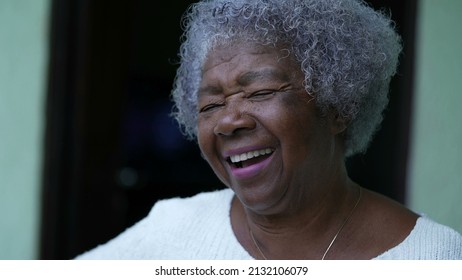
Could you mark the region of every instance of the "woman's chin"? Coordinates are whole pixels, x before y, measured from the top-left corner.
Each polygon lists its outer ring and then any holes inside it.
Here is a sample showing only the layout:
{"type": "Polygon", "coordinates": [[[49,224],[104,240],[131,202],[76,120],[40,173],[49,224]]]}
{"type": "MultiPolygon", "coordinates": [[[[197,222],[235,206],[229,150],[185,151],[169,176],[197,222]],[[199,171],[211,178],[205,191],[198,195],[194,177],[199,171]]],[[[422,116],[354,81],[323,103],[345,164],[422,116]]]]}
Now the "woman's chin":
{"type": "Polygon", "coordinates": [[[286,191],[281,189],[254,186],[256,187],[252,188],[241,189],[238,187],[233,189],[236,195],[245,208],[249,210],[258,214],[270,215],[277,214],[281,209],[280,209],[284,199],[286,191]]]}

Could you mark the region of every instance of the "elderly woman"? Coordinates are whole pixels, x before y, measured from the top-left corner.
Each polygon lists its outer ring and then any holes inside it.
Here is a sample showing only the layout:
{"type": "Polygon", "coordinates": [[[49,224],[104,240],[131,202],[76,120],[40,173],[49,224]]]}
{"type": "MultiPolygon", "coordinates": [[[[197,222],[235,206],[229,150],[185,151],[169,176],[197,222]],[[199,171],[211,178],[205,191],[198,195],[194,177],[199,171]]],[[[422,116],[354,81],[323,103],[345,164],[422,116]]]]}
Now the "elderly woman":
{"type": "Polygon", "coordinates": [[[390,199],[365,189],[349,179],[345,166],[346,157],[365,151],[382,118],[382,113],[387,104],[387,94],[390,80],[395,72],[401,47],[400,40],[388,18],[357,0],[213,0],[196,3],[187,12],[185,38],[180,51],[181,61],[173,89],[174,115],[189,138],[196,139],[204,158],[227,188],[189,198],[164,200],[156,203],[149,216],[108,243],[82,255],[78,258],[169,259],[462,259],[462,236],[451,229],[416,214],[390,199]]]}

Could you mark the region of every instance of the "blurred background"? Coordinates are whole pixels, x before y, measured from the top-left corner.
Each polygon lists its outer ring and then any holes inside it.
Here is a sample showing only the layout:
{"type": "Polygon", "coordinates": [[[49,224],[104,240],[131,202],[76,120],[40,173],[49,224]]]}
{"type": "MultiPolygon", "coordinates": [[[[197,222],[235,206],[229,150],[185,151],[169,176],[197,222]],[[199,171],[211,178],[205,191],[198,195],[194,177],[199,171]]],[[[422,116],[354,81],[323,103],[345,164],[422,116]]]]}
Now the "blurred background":
{"type": "MultiPolygon", "coordinates": [[[[184,140],[175,123],[169,116],[171,105],[169,95],[175,72],[181,27],[181,15],[192,1],[173,0],[160,3],[149,0],[0,0],[0,259],[69,259],[113,237],[145,216],[158,199],[176,196],[189,196],[199,192],[223,188],[201,157],[195,143],[184,140]]],[[[461,27],[462,1],[454,0],[370,0],[371,5],[391,13],[404,42],[404,49],[398,74],[393,80],[386,118],[367,154],[349,159],[347,163],[351,177],[367,188],[380,192],[405,204],[413,210],[427,215],[462,232],[462,210],[458,207],[462,201],[462,96],[458,84],[462,75],[462,40],[461,27]]]]}

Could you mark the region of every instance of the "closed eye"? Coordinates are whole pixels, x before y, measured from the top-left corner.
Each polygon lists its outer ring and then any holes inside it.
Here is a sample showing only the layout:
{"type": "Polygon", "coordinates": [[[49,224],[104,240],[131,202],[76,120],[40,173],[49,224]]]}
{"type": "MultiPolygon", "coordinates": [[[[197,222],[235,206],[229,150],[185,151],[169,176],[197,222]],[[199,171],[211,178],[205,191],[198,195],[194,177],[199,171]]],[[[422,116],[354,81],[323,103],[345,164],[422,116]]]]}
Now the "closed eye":
{"type": "Polygon", "coordinates": [[[201,113],[208,112],[220,107],[224,106],[224,103],[210,103],[200,108],[199,113],[201,113]]]}
{"type": "Polygon", "coordinates": [[[256,100],[265,99],[272,96],[277,92],[273,90],[264,90],[262,91],[258,91],[253,93],[248,96],[248,98],[256,100]]]}

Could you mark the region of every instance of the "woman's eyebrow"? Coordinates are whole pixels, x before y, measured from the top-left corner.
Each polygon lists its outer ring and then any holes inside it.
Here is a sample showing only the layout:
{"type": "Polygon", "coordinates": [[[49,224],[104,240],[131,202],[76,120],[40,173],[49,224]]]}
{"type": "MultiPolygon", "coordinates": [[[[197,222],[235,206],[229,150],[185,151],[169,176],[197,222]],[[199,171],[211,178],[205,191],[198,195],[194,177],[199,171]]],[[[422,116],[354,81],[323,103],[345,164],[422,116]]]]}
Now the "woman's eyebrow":
{"type": "Polygon", "coordinates": [[[250,71],[243,74],[237,79],[237,82],[241,85],[245,86],[250,84],[256,81],[260,81],[264,80],[271,81],[278,81],[285,82],[289,81],[289,76],[285,73],[281,71],[279,71],[275,69],[267,68],[268,69],[264,69],[256,71],[250,71]]]}
{"type": "Polygon", "coordinates": [[[222,92],[222,88],[217,86],[210,85],[206,85],[208,86],[200,87],[198,91],[198,96],[211,95],[216,95],[221,93],[222,92]]]}
{"type": "MultiPolygon", "coordinates": [[[[246,72],[237,78],[237,83],[242,86],[247,86],[257,81],[288,82],[290,79],[287,73],[275,69],[269,68],[255,71],[250,71],[246,72]]],[[[220,86],[212,85],[205,85],[207,86],[200,87],[198,91],[198,96],[215,95],[220,94],[223,90],[220,86]]]]}

